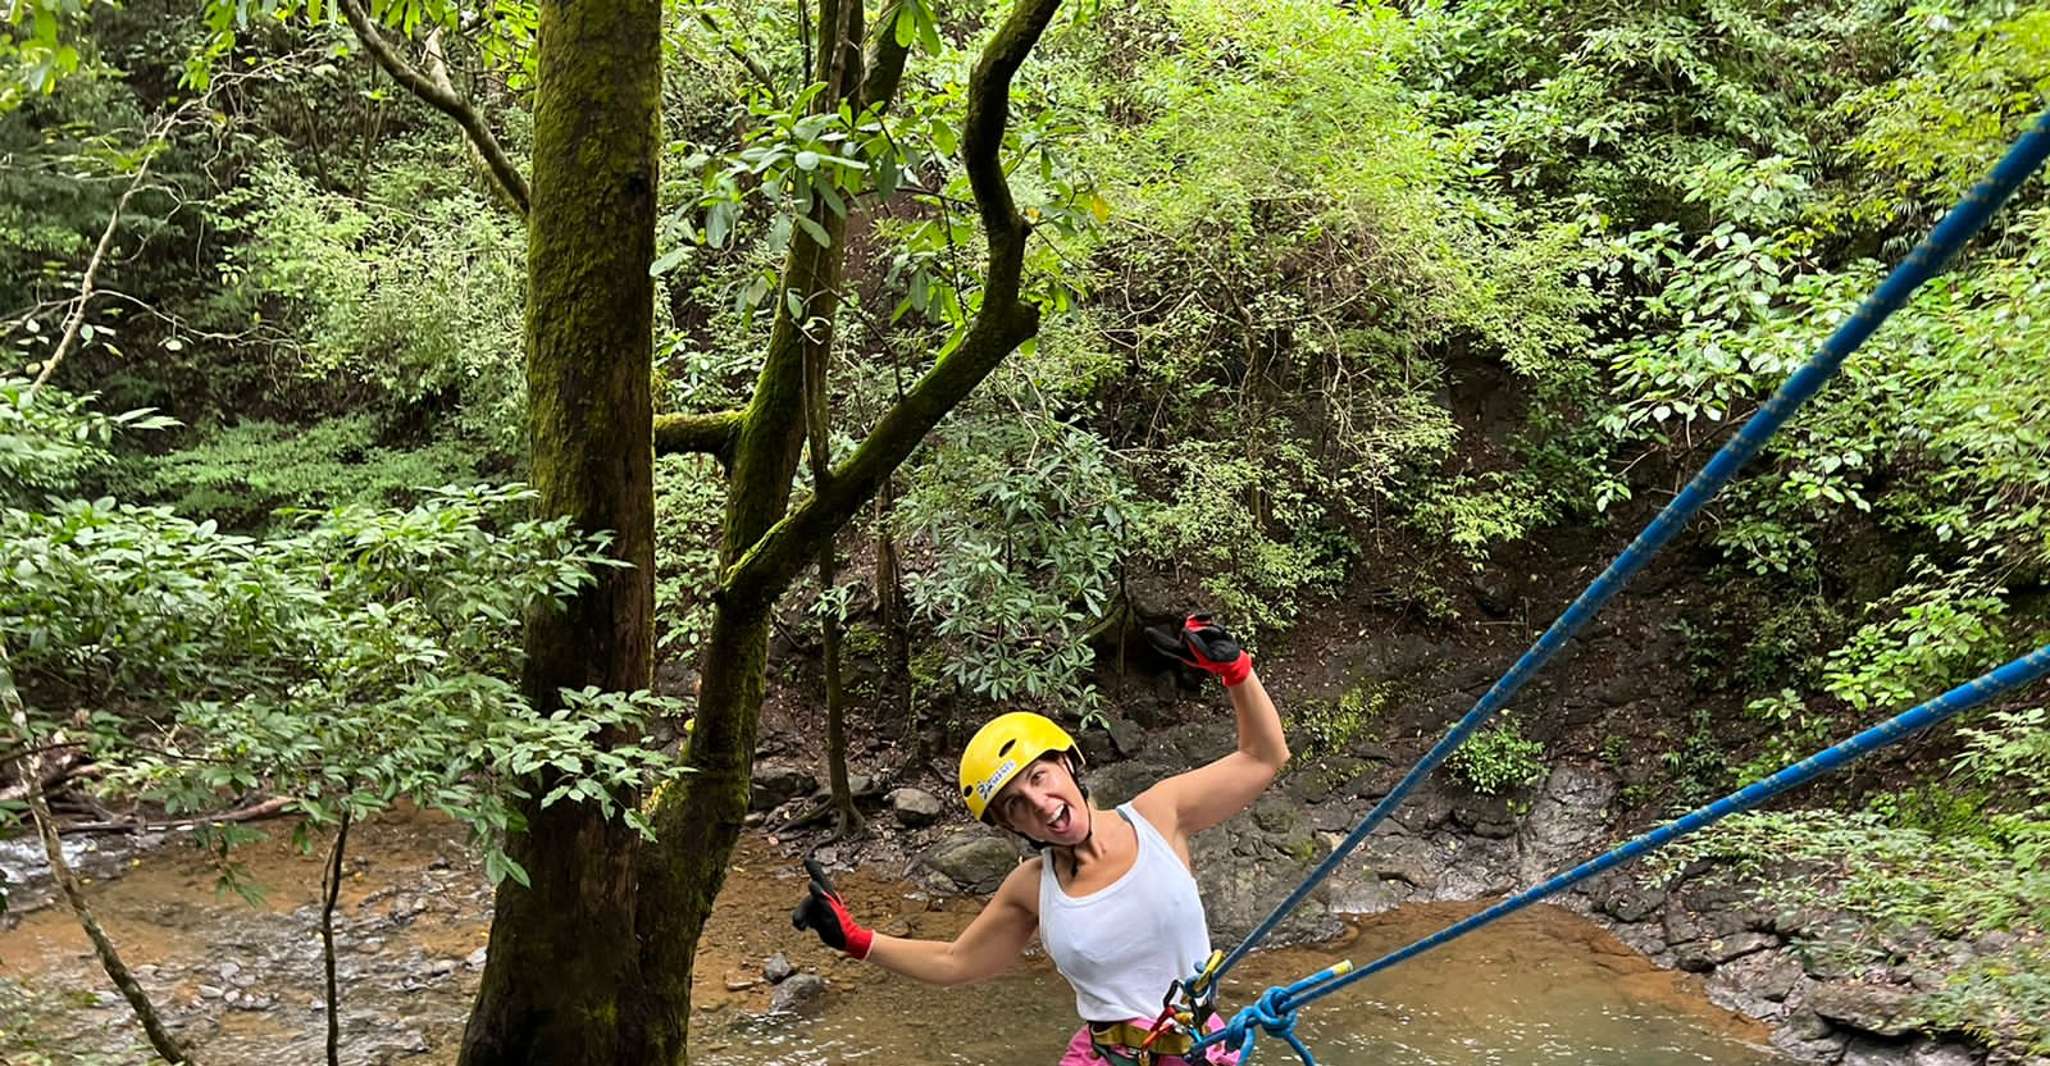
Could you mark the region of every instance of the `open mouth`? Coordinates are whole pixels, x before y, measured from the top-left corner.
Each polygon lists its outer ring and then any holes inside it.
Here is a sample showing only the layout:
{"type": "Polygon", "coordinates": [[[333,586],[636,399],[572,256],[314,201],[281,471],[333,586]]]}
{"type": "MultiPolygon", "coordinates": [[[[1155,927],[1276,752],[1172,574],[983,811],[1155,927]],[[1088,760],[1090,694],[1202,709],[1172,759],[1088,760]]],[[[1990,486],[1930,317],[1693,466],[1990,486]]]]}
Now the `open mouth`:
{"type": "Polygon", "coordinates": [[[1047,823],[1049,830],[1055,834],[1061,834],[1066,832],[1072,822],[1072,810],[1067,804],[1062,804],[1058,811],[1047,823]]]}

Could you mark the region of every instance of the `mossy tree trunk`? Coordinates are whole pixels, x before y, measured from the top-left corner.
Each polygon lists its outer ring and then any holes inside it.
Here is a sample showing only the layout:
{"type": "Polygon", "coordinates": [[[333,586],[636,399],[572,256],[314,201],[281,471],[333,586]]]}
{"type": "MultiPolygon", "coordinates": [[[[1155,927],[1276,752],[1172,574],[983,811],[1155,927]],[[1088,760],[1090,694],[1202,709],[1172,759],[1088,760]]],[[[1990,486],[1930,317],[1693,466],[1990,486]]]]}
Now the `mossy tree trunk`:
{"type": "MultiPolygon", "coordinates": [[[[551,709],[561,688],[646,689],[652,679],[653,533],[651,368],[653,291],[647,268],[653,257],[661,68],[661,7],[658,0],[542,0],[539,6],[538,68],[528,240],[527,358],[529,462],[542,516],[569,515],[584,529],[613,531],[611,553],[631,567],[607,570],[563,612],[538,612],[526,620],[523,688],[538,708],[551,709]]],[[[647,995],[636,926],[638,836],[588,803],[563,802],[543,810],[529,802],[526,832],[511,834],[508,853],[526,869],[530,888],[508,880],[499,887],[484,977],[463,1039],[463,1066],[619,1064],[669,1061],[683,1054],[676,1027],[659,1023],[669,1005],[647,995]]]]}
{"type": "MultiPolygon", "coordinates": [[[[798,293],[812,330],[791,320],[783,299],[754,395],[727,450],[732,457],[722,551],[725,570],[701,664],[702,685],[688,759],[693,772],[656,796],[649,809],[660,843],[643,851],[639,917],[642,973],[654,995],[671,1007],[663,1017],[681,1028],[686,1022],[694,953],[743,825],[764,688],[769,613],[778,598],[936,425],[1008,354],[1037,332],[1038,313],[1020,294],[1026,227],[1007,188],[999,156],[1008,114],[1010,81],[1058,9],[1059,0],[1019,0],[987,47],[971,78],[963,154],[990,247],[982,303],[962,345],[926,373],[879,421],[851,456],[818,481],[811,497],[792,510],[789,497],[806,430],[806,345],[831,340],[816,324],[836,305],[842,242],[837,216],[815,216],[832,238],[826,247],[796,236],[783,273],[783,291],[798,293]]],[[[904,54],[889,49],[890,33],[862,76],[847,56],[858,12],[836,12],[831,2],[820,5],[819,78],[843,93],[860,80],[862,103],[882,103],[895,89],[904,54]]]]}
{"type": "MultiPolygon", "coordinates": [[[[980,306],[962,344],[915,383],[841,466],[818,470],[813,494],[793,510],[790,489],[807,435],[807,376],[823,385],[844,250],[844,221],[821,206],[813,217],[829,239],[792,238],[768,349],[750,404],[740,412],[672,418],[660,427],[665,446],[715,453],[729,473],[720,558],[725,567],[702,660],[697,715],[686,757],[691,773],[641,804],[659,837],[652,846],[580,803],[526,811],[530,826],[511,845],[533,884],[500,887],[485,977],[464,1039],[462,1066],[685,1063],[693,956],[743,824],[763,696],[770,611],[802,569],[827,557],[834,537],[946,414],[1038,327],[1038,312],[1019,293],[1027,228],[1010,195],[999,156],[1008,114],[1010,81],[1048,25],[1060,0],[1019,0],[985,50],[971,78],[962,152],[990,249],[980,306]],[[803,318],[790,316],[788,294],[798,296],[803,318]]],[[[528,620],[526,689],[545,708],[563,686],[638,690],[650,684],[652,651],[651,288],[661,9],[651,0],[542,0],[529,244],[528,365],[532,466],[544,513],[573,515],[585,528],[616,530],[615,554],[633,568],[609,572],[567,612],[528,620]]],[[[829,86],[821,107],[851,97],[859,109],[894,97],[906,56],[886,32],[863,63],[860,0],[820,0],[817,78],[829,86]]],[[[877,20],[887,26],[895,5],[886,3],[877,20]]]]}

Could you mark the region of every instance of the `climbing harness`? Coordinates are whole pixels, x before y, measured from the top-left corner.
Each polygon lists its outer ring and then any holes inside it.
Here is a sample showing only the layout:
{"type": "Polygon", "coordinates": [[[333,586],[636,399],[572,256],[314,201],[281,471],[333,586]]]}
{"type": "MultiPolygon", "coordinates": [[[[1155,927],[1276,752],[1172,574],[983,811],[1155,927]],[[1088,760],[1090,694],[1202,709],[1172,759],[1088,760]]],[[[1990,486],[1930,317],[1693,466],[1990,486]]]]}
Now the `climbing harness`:
{"type": "Polygon", "coordinates": [[[1181,1030],[1150,1027],[1132,1022],[1110,1023],[1089,1023],[1091,1045],[1098,1055],[1113,1063],[1128,1061],[1144,1066],[1154,1066],[1164,1057],[1180,1057],[1189,1053],[1195,1041],[1189,1033],[1181,1030]]]}
{"type": "MultiPolygon", "coordinates": [[[[1177,989],[1188,1004],[1213,999],[1220,979],[1303,902],[1430,773],[1494,715],[1688,523],[1913,292],[1937,273],[2050,154],[2050,111],[2045,111],[2011,146],[1987,178],[1974,186],[1857,309],[1708,462],[1701,471],[1561,614],[1542,635],[1306,878],[1222,960],[1213,959],[1177,989]]],[[[1356,970],[1344,962],[1288,986],[1272,987],[1218,1030],[1194,1036],[1192,1055],[1214,1045],[1238,1050],[1247,1065],[1260,1032],[1287,1043],[1307,1066],[1316,1060],[1293,1031],[1300,1007],[1737,812],[1751,808],[1835,768],[2050,673],[2050,646],[2046,646],[1613,850],[1356,970]]]]}

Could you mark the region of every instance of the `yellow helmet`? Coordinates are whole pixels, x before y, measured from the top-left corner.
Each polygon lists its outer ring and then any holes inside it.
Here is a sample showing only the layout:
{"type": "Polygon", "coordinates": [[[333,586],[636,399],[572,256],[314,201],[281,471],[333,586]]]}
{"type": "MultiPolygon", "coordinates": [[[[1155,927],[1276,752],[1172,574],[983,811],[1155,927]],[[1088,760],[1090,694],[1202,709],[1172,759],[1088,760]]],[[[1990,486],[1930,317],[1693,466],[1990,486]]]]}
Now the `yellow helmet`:
{"type": "Polygon", "coordinates": [[[1011,712],[999,716],[981,727],[965,748],[960,762],[959,775],[962,795],[971,815],[986,822],[989,802],[1017,773],[1045,754],[1052,752],[1069,752],[1080,763],[1080,751],[1072,737],[1050,718],[1031,712],[1011,712]]]}

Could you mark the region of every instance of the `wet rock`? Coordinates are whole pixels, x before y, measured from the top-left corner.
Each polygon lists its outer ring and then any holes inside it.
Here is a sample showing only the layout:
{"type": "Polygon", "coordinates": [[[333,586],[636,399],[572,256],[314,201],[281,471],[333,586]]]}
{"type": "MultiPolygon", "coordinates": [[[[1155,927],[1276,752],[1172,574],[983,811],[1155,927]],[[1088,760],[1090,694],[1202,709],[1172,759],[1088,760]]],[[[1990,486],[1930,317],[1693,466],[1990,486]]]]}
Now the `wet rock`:
{"type": "Polygon", "coordinates": [[[1806,1006],[1823,1019],[1864,1032],[1884,1036],[1901,1036],[1911,1031],[1919,1021],[1912,1009],[1913,992],[1906,988],[1849,981],[1835,981],[1818,986],[1807,998],[1806,1006]]]}
{"type": "Polygon", "coordinates": [[[954,834],[925,853],[919,860],[920,864],[944,876],[962,890],[979,894],[993,892],[1020,862],[1015,846],[990,831],[977,829],[954,834]]]}
{"type": "Polygon", "coordinates": [[[226,990],[218,986],[203,984],[197,987],[199,996],[204,999],[221,999],[225,994],[226,990]]]}
{"type": "Polygon", "coordinates": [[[774,760],[755,764],[750,789],[750,811],[768,811],[790,800],[813,793],[818,787],[817,778],[809,769],[791,763],[774,760]]]}
{"type": "Polygon", "coordinates": [[[1784,1003],[1804,977],[1800,964],[1784,952],[1766,950],[1744,955],[1717,967],[1707,986],[1711,999],[1720,1005],[1755,1018],[1767,1019],[1776,1017],[1785,1012],[1784,1003]]]}
{"type": "Polygon", "coordinates": [[[804,1017],[815,1016],[822,1007],[829,985],[825,978],[811,974],[795,974],[776,986],[771,1003],[771,1013],[792,1014],[804,1017]]]}
{"type": "Polygon", "coordinates": [[[485,967],[488,957],[488,949],[484,947],[479,947],[467,956],[464,962],[466,968],[474,973],[480,971],[485,967]]]}
{"type": "Polygon", "coordinates": [[[886,802],[897,821],[906,828],[917,828],[932,824],[942,816],[945,808],[941,800],[929,792],[917,788],[905,787],[891,791],[886,798],[886,802]]]}
{"type": "Polygon", "coordinates": [[[1121,716],[1112,715],[1105,718],[1103,731],[1111,741],[1117,755],[1127,758],[1135,757],[1143,753],[1146,746],[1146,734],[1133,722],[1121,716]]]}
{"type": "Polygon", "coordinates": [[[233,1009],[240,1011],[255,1012],[270,1010],[277,1005],[276,997],[267,993],[246,993],[228,1001],[233,1009]]]}
{"type": "Polygon", "coordinates": [[[429,978],[440,978],[445,977],[453,973],[459,965],[458,961],[452,958],[443,957],[432,960],[426,965],[425,972],[429,978]]]}
{"type": "Polygon", "coordinates": [[[1308,858],[1313,848],[1312,831],[1308,820],[1301,808],[1283,796],[1268,792],[1257,800],[1251,811],[1254,825],[1267,843],[1277,850],[1289,855],[1308,858]]]}
{"type": "Polygon", "coordinates": [[[1562,764],[1550,772],[1519,832],[1518,880],[1533,882],[1582,861],[1599,852],[1606,843],[1608,809],[1619,787],[1613,774],[1562,764]]]}
{"type": "Polygon", "coordinates": [[[1356,854],[1356,860],[1378,879],[1398,881],[1417,889],[1434,889],[1445,870],[1448,861],[1428,841],[1415,837],[1370,837],[1356,854]]]}
{"type": "Polygon", "coordinates": [[[1800,942],[1795,951],[1807,975],[1819,981],[1838,981],[1853,977],[1864,969],[1856,953],[1831,941],[1800,942]]]}
{"type": "Polygon", "coordinates": [[[1665,903],[1666,897],[1664,890],[1644,887],[1625,875],[1613,879],[1591,893],[1593,905],[1599,911],[1625,923],[1641,922],[1653,917],[1665,903]]]}
{"type": "Polygon", "coordinates": [[[1675,957],[1678,968],[1692,972],[1707,972],[1734,960],[1778,946],[1778,939],[1770,934],[1751,932],[1743,932],[1724,937],[1720,937],[1675,946],[1675,957]]]}
{"type": "Polygon", "coordinates": [[[1841,1062],[1845,1066],[1901,1066],[1909,1061],[1907,1043],[1903,1041],[1886,1042],[1863,1037],[1854,1037],[1847,1042],[1841,1062]]]}
{"type": "Polygon", "coordinates": [[[1966,1046],[1954,1043],[1948,1043],[1932,1039],[1923,1039],[1911,1045],[1907,1052],[1907,1061],[1913,1066],[1976,1066],[1984,1060],[1981,1054],[1966,1046]]]}
{"type": "Polygon", "coordinates": [[[1100,806],[1110,807],[1127,802],[1157,781],[1168,775],[1166,769],[1138,760],[1133,760],[1087,770],[1084,775],[1092,802],[1100,806]]]}
{"type": "Polygon", "coordinates": [[[724,976],[724,987],[729,992],[740,992],[756,987],[760,982],[743,974],[730,973],[724,976]]]}
{"type": "Polygon", "coordinates": [[[1395,822],[1414,833],[1423,833],[1443,827],[1451,819],[1453,806],[1449,798],[1435,790],[1422,789],[1408,797],[1407,802],[1390,816],[1390,820],[1395,822]]]}
{"type": "Polygon", "coordinates": [[[770,957],[763,965],[763,977],[772,984],[780,984],[795,974],[795,968],[783,953],[779,952],[770,957]]]}

